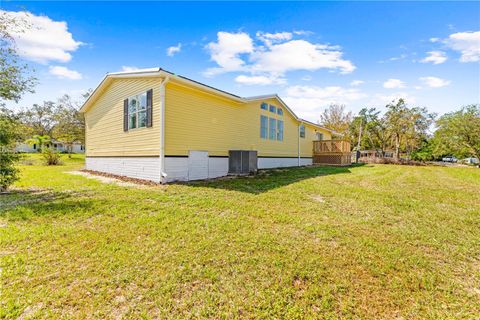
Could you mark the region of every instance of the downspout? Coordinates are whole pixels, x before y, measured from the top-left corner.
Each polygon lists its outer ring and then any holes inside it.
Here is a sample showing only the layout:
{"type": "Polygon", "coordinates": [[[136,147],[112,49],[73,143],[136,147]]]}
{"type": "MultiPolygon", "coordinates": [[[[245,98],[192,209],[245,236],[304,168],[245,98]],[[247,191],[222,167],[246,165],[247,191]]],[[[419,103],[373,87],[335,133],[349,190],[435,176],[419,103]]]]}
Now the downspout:
{"type": "Polygon", "coordinates": [[[161,102],[160,121],[160,150],[159,154],[160,166],[160,175],[159,180],[161,184],[166,182],[167,175],[165,172],[165,92],[165,88],[166,84],[170,79],[169,75],[162,80],[160,87],[160,98],[161,102]]]}
{"type": "Polygon", "coordinates": [[[297,136],[298,156],[298,166],[300,166],[300,128],[303,122],[300,121],[300,124],[298,125],[297,136]]]}

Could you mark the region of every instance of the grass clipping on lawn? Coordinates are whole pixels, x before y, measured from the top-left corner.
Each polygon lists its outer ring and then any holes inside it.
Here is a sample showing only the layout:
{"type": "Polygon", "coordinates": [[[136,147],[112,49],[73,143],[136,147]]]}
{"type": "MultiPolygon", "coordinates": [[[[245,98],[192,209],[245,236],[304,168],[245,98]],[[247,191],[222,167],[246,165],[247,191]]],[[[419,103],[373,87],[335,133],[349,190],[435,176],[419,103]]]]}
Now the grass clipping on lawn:
{"type": "Polygon", "coordinates": [[[0,318],[87,318],[108,319],[129,318],[281,318],[446,319],[473,319],[480,314],[480,169],[459,168],[368,165],[347,168],[315,167],[271,171],[254,177],[229,179],[162,186],[145,184],[140,188],[103,182],[80,175],[67,174],[81,168],[83,164],[79,159],[65,160],[65,165],[50,167],[39,164],[21,167],[22,179],[16,183],[14,192],[0,196],[1,299],[0,318]]]}

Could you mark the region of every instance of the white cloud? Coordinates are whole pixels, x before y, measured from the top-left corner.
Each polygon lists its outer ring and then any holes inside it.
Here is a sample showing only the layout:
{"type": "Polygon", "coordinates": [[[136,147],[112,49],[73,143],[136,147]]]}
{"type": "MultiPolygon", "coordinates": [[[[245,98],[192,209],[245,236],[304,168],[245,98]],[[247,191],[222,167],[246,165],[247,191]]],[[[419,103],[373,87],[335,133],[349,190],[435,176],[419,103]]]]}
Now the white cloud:
{"type": "Polygon", "coordinates": [[[276,43],[288,40],[291,40],[293,36],[291,32],[268,33],[266,33],[259,31],[256,33],[256,37],[263,42],[268,45],[271,45],[272,43],[276,43]]]}
{"type": "Polygon", "coordinates": [[[450,48],[461,53],[460,62],[475,62],[480,61],[480,30],[475,32],[461,32],[455,33],[450,35],[448,39],[444,40],[444,43],[450,48]]]}
{"type": "Polygon", "coordinates": [[[292,40],[287,42],[272,45],[266,51],[257,50],[251,56],[251,60],[255,63],[252,67],[252,71],[258,71],[282,74],[289,71],[300,70],[305,70],[314,71],[322,68],[329,69],[336,69],[341,71],[341,73],[349,73],[356,69],[350,61],[342,59],[343,53],[336,47],[320,44],[314,44],[304,40],[292,40]]]}
{"type": "Polygon", "coordinates": [[[404,82],[398,79],[389,79],[383,83],[383,87],[389,89],[402,88],[406,87],[405,86],[404,82]]]}
{"type": "Polygon", "coordinates": [[[180,43],[178,43],[177,46],[172,46],[166,49],[167,56],[173,57],[175,54],[180,52],[182,47],[182,44],[180,43]]]}
{"type": "Polygon", "coordinates": [[[438,77],[428,76],[429,77],[424,77],[418,78],[427,86],[433,88],[438,88],[442,87],[447,86],[451,83],[451,81],[439,78],[438,77]]]}
{"type": "Polygon", "coordinates": [[[440,39],[435,37],[433,37],[429,39],[430,42],[435,43],[440,41],[440,39]]]}
{"type": "Polygon", "coordinates": [[[137,71],[142,69],[134,66],[122,66],[122,71],[125,72],[132,72],[137,71]]]}
{"type": "Polygon", "coordinates": [[[392,102],[392,101],[396,101],[400,99],[404,99],[406,103],[415,103],[417,99],[413,96],[405,92],[396,92],[398,93],[388,94],[376,94],[373,98],[369,103],[370,105],[375,106],[380,106],[382,107],[392,102]]]}
{"type": "Polygon", "coordinates": [[[62,21],[54,21],[46,16],[37,16],[27,12],[15,12],[1,11],[2,14],[6,14],[8,17],[25,21],[31,27],[23,32],[11,29],[11,34],[15,40],[20,57],[40,63],[48,63],[49,61],[68,62],[72,58],[71,53],[77,50],[82,43],[73,39],[72,35],[68,30],[67,23],[62,21]]]}
{"type": "Polygon", "coordinates": [[[207,69],[205,75],[210,76],[224,72],[239,71],[244,69],[245,61],[241,59],[240,54],[251,53],[254,51],[253,41],[247,33],[241,32],[237,33],[219,32],[217,34],[217,42],[211,42],[206,46],[211,56],[211,60],[217,63],[219,67],[207,69]]]}
{"type": "Polygon", "coordinates": [[[284,84],[286,83],[286,79],[272,76],[252,76],[240,75],[235,78],[236,82],[247,85],[261,85],[280,84],[284,84]]]}
{"type": "Polygon", "coordinates": [[[420,62],[425,63],[441,64],[445,62],[447,59],[445,52],[439,51],[431,51],[426,53],[428,53],[428,56],[421,60],[420,62]]]}
{"type": "Polygon", "coordinates": [[[366,94],[355,88],[345,88],[337,86],[322,87],[314,86],[303,86],[296,85],[287,88],[286,93],[285,102],[294,109],[297,114],[301,117],[313,121],[317,120],[320,114],[325,107],[333,103],[347,104],[367,97],[366,94]]]}
{"type": "Polygon", "coordinates": [[[217,63],[218,67],[207,69],[204,74],[208,76],[226,72],[236,72],[240,71],[249,73],[253,76],[263,76],[267,75],[277,78],[283,77],[286,72],[298,70],[314,71],[323,68],[333,70],[338,70],[342,73],[349,73],[356,69],[351,61],[343,59],[343,53],[339,47],[323,44],[317,44],[299,39],[293,39],[293,35],[303,34],[302,30],[293,33],[289,32],[270,33],[256,32],[257,39],[256,43],[247,33],[242,32],[236,33],[218,32],[216,42],[210,42],[206,47],[211,56],[211,60],[217,63]]]}
{"type": "Polygon", "coordinates": [[[78,72],[67,68],[62,66],[50,66],[49,69],[49,73],[56,76],[58,78],[63,79],[78,80],[82,79],[82,75],[78,72]]]}
{"type": "Polygon", "coordinates": [[[364,83],[364,81],[360,80],[354,80],[349,84],[352,86],[358,86],[364,83]]]}

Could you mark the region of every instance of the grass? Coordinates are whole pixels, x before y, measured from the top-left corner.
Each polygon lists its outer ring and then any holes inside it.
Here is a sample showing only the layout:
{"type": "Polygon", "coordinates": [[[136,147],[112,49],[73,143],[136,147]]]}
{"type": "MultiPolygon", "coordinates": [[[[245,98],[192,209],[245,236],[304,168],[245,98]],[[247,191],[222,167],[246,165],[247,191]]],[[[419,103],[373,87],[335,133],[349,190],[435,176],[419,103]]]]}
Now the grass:
{"type": "Polygon", "coordinates": [[[34,317],[38,318],[109,319],[130,318],[246,318],[401,319],[475,319],[480,313],[480,170],[467,168],[423,167],[370,165],[347,168],[297,168],[267,172],[255,177],[159,186],[127,187],[103,183],[67,172],[81,168],[84,159],[76,155],[71,161],[64,156],[64,166],[48,167],[37,164],[21,166],[22,177],[11,194],[0,195],[0,261],[1,265],[0,318],[34,317]]]}

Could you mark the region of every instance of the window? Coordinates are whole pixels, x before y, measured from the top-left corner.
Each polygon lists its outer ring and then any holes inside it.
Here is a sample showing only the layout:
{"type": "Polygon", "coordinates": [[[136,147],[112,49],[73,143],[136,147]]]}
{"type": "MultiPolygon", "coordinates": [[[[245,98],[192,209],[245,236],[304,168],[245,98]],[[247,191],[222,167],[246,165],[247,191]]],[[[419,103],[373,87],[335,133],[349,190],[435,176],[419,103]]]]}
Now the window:
{"type": "Polygon", "coordinates": [[[317,132],[316,133],[316,140],[321,141],[319,140],[323,140],[323,133],[317,132]]]}
{"type": "Polygon", "coordinates": [[[272,105],[269,106],[269,111],[275,113],[276,113],[276,107],[272,105]]]}
{"type": "Polygon", "coordinates": [[[268,117],[262,115],[261,117],[260,115],[260,137],[263,139],[267,139],[268,131],[268,117]]]}
{"type": "Polygon", "coordinates": [[[277,123],[277,140],[279,141],[283,141],[284,129],[284,124],[282,120],[278,120],[277,123]]]}
{"type": "Polygon", "coordinates": [[[261,105],[261,109],[266,110],[268,110],[268,104],[266,103],[262,103],[261,105]]]}
{"type": "Polygon", "coordinates": [[[147,92],[134,96],[128,98],[128,129],[130,129],[146,127],[147,123],[147,92]]]}
{"type": "Polygon", "coordinates": [[[283,109],[279,108],[277,108],[277,114],[281,116],[283,116],[283,109]]]}
{"type": "Polygon", "coordinates": [[[33,149],[36,150],[36,144],[33,144],[33,149]]]}
{"type": "Polygon", "coordinates": [[[299,130],[299,134],[301,138],[305,138],[305,127],[302,123],[302,125],[300,125],[299,130]]]}
{"type": "Polygon", "coordinates": [[[274,118],[269,118],[269,139],[272,140],[276,140],[276,134],[277,120],[274,118]]]}

